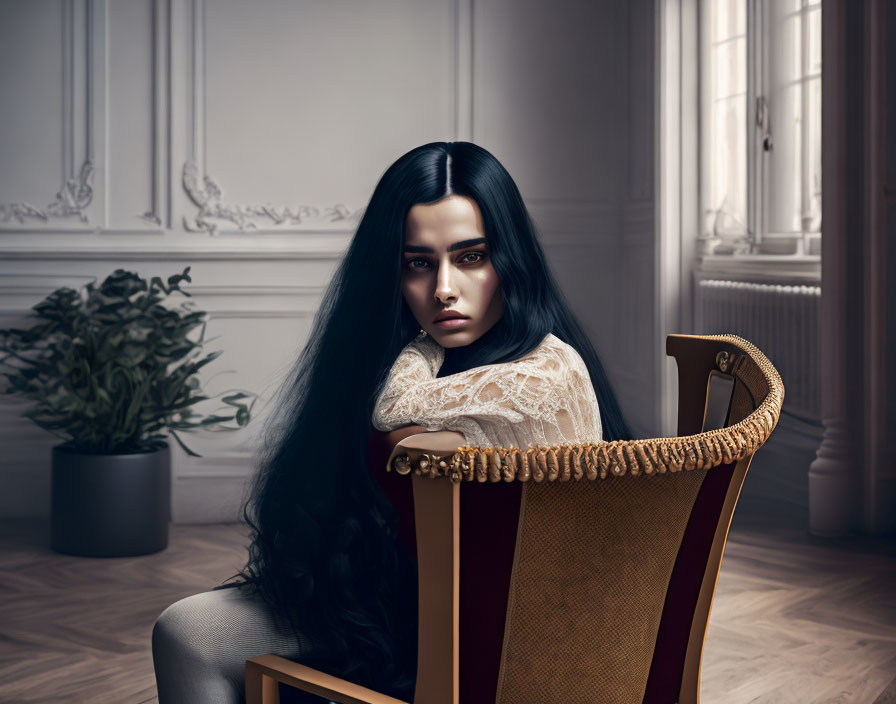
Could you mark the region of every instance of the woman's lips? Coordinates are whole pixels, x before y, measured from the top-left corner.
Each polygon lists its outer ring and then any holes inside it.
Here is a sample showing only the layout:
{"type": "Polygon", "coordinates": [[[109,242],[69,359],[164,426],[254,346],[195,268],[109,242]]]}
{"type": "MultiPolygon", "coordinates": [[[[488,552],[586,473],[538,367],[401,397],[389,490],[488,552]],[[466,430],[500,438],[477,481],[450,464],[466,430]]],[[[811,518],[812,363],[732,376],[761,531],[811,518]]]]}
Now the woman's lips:
{"type": "Polygon", "coordinates": [[[441,328],[448,329],[460,328],[467,324],[471,320],[468,318],[449,318],[435,322],[435,324],[441,328]]]}

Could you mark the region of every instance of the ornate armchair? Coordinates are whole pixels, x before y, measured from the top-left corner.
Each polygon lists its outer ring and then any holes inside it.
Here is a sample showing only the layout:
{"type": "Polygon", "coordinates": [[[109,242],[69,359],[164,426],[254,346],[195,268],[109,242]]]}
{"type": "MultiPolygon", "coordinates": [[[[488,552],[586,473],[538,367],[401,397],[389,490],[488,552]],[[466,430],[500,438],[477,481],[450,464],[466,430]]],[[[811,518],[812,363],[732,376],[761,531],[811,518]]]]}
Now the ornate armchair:
{"type": "MultiPolygon", "coordinates": [[[[454,451],[394,448],[388,467],[412,482],[416,525],[419,590],[418,670],[414,704],[698,703],[701,653],[718,572],[734,508],[750,461],[777,424],[784,393],[779,373],[756,346],[734,335],[668,335],[665,351],[677,360],[679,378],[678,437],[526,449],[458,447],[454,451]]],[[[278,703],[278,681],[344,704],[400,704],[397,700],[271,654],[246,661],[247,704],[278,703]]]]}

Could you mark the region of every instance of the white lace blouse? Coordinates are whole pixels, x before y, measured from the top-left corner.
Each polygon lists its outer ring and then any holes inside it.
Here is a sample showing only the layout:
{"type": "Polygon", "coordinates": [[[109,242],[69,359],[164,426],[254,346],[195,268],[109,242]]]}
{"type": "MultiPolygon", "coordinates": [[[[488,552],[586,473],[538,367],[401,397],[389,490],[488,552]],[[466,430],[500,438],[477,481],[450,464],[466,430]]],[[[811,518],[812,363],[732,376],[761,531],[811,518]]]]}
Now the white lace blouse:
{"type": "Polygon", "coordinates": [[[422,330],[401,352],[392,367],[386,383],[376,402],[372,419],[373,428],[385,432],[410,424],[420,425],[428,431],[451,430],[462,433],[468,445],[484,447],[496,446],[525,448],[537,445],[594,443],[602,441],[602,430],[597,400],[586,365],[575,348],[549,333],[534,351],[515,361],[477,367],[441,378],[436,376],[444,360],[445,349],[422,330]]]}

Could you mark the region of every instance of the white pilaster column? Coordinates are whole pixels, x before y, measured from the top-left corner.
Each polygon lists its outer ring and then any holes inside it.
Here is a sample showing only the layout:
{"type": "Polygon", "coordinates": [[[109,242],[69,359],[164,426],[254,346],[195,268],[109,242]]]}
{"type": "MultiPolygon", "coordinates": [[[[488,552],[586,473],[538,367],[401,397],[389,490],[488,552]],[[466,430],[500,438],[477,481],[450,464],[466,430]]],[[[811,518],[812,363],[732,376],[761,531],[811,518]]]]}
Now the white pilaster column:
{"type": "MultiPolygon", "coordinates": [[[[809,471],[809,530],[816,535],[837,535],[856,530],[876,534],[896,532],[896,416],[894,400],[896,380],[887,363],[896,339],[896,311],[890,310],[896,300],[896,248],[888,244],[896,234],[896,130],[885,128],[896,123],[896,114],[887,115],[887,91],[896,92],[896,81],[887,81],[885,69],[896,73],[896,11],[881,0],[824,0],[822,24],[822,107],[823,153],[822,292],[820,337],[822,377],[822,417],[825,427],[823,440],[809,471]]],[[[890,95],[889,105],[896,105],[896,95],[890,95]]]]}
{"type": "Polygon", "coordinates": [[[847,154],[851,121],[855,121],[856,101],[848,99],[850,73],[855,73],[849,54],[846,18],[848,8],[846,0],[825,0],[822,10],[822,286],[820,331],[821,401],[824,435],[816,458],[809,468],[809,531],[818,535],[836,535],[848,532],[857,526],[860,471],[847,420],[849,400],[846,381],[850,373],[847,338],[850,318],[849,237],[850,222],[847,216],[849,180],[847,154]]]}

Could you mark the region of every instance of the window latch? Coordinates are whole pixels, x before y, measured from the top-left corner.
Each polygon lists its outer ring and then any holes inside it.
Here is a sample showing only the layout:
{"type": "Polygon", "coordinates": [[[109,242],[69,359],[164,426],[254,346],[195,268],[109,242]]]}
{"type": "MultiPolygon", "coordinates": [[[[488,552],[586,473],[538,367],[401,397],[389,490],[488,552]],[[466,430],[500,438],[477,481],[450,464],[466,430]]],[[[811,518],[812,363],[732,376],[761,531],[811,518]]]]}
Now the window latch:
{"type": "Polygon", "coordinates": [[[756,101],[756,125],[762,132],[762,145],[765,152],[771,151],[773,146],[772,139],[769,128],[768,105],[765,96],[757,96],[756,101]]]}

